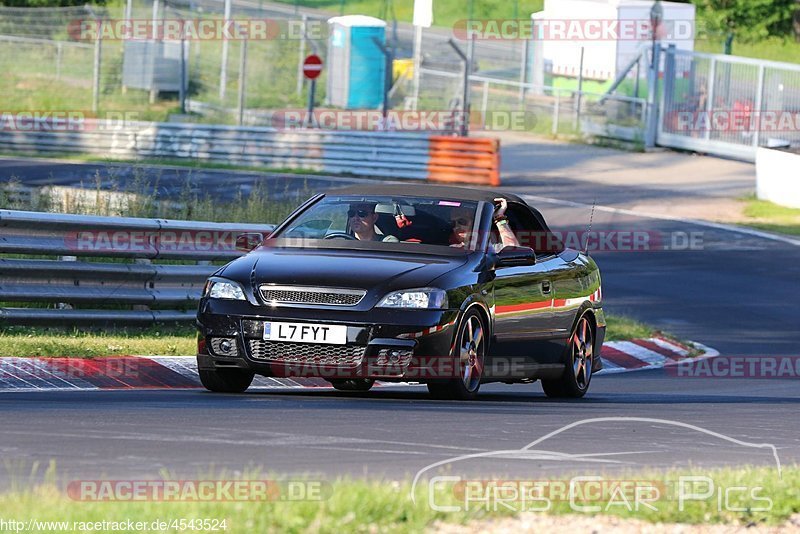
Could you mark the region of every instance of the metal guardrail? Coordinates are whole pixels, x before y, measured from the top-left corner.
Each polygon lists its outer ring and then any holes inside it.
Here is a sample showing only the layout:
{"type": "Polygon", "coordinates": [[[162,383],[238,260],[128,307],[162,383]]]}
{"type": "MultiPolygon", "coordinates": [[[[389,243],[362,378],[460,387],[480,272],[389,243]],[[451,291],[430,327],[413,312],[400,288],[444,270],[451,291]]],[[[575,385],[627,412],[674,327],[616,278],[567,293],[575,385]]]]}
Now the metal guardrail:
{"type": "Polygon", "coordinates": [[[210,261],[226,261],[242,255],[235,247],[236,235],[247,232],[269,233],[275,226],[270,224],[259,225],[71,215],[7,210],[0,210],[0,254],[54,256],[59,259],[0,257],[0,302],[45,304],[51,307],[42,308],[14,306],[0,307],[0,325],[125,323],[144,324],[159,321],[192,321],[196,313],[196,305],[206,278],[217,269],[210,261]],[[152,260],[174,260],[169,264],[155,264],[152,260]],[[85,258],[108,258],[107,262],[89,261],[85,258]],[[134,259],[136,263],[122,263],[119,259],[134,259]]]}
{"type": "MultiPolygon", "coordinates": [[[[442,138],[429,132],[353,131],[313,129],[281,129],[262,127],[240,127],[202,124],[107,121],[91,119],[69,121],[62,118],[60,123],[29,130],[0,129],[0,150],[36,153],[78,153],[130,159],[146,157],[181,159],[229,164],[302,169],[326,173],[398,179],[435,180],[444,173],[451,177],[465,174],[464,182],[491,184],[493,180],[486,173],[485,165],[476,165],[474,158],[454,156],[442,167],[442,161],[433,161],[431,155],[436,149],[436,140],[442,138]],[[486,176],[477,182],[474,175],[486,176]]],[[[472,141],[490,143],[498,159],[499,144],[493,140],[470,137],[472,141]]]]}
{"type": "Polygon", "coordinates": [[[174,123],[118,122],[87,119],[68,127],[22,131],[0,130],[0,149],[37,153],[81,153],[132,159],[146,157],[169,158],[190,158],[194,160],[239,165],[305,169],[319,172],[423,180],[428,178],[429,133],[336,131],[310,129],[278,130],[273,128],[174,123]]]}

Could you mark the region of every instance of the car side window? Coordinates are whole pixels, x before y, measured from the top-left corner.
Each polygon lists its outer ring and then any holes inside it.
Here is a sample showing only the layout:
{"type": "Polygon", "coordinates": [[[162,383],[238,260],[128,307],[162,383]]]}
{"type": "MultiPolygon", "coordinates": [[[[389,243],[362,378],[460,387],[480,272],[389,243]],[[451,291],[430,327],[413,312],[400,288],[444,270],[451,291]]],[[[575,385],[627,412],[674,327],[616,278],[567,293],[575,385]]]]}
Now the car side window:
{"type": "Polygon", "coordinates": [[[533,215],[530,210],[523,206],[516,204],[510,204],[507,212],[508,222],[520,245],[532,248],[538,255],[543,254],[550,254],[553,252],[548,252],[544,238],[545,230],[533,215]]]}

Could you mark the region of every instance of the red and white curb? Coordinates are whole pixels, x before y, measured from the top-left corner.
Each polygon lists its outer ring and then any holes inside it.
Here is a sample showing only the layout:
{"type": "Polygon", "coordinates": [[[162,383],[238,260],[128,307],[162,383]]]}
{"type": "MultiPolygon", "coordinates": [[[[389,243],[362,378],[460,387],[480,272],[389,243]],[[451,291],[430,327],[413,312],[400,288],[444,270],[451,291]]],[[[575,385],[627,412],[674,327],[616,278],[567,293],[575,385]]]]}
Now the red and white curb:
{"type": "MultiPolygon", "coordinates": [[[[78,358],[22,358],[10,357],[0,358],[0,392],[15,391],[50,390],[164,389],[197,389],[202,387],[197,374],[196,360],[193,356],[149,357],[124,356],[86,359],[78,358]]],[[[604,344],[602,354],[604,366],[603,374],[607,374],[660,368],[678,363],[716,356],[718,352],[697,343],[692,343],[693,348],[702,352],[700,356],[690,357],[690,347],[662,338],[651,338],[628,341],[611,341],[604,344]]],[[[331,388],[331,384],[322,378],[270,378],[258,376],[253,381],[252,389],[288,389],[331,388]]],[[[403,386],[409,383],[390,383],[376,382],[377,386],[403,386]]]]}
{"type": "Polygon", "coordinates": [[[628,341],[608,341],[603,344],[602,357],[604,368],[599,374],[608,374],[660,368],[680,363],[718,356],[719,352],[711,348],[696,342],[691,342],[687,345],[659,337],[644,339],[636,339],[628,341]]]}

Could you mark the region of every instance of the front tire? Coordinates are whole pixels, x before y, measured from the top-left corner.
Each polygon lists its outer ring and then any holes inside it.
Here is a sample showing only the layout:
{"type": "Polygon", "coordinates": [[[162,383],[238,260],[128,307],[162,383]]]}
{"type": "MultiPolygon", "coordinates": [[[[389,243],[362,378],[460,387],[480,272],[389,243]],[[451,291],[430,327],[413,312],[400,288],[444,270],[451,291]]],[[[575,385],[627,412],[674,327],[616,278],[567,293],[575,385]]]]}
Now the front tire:
{"type": "Polygon", "coordinates": [[[569,339],[567,350],[569,355],[567,368],[558,380],[542,380],[542,387],[546,395],[552,398],[582,398],[588,391],[592,376],[592,369],[594,362],[594,329],[588,315],[584,313],[578,321],[572,334],[569,339]]]}
{"type": "Polygon", "coordinates": [[[427,385],[429,392],[435,399],[474,400],[477,396],[483,376],[485,357],[487,352],[488,342],[486,327],[483,319],[480,313],[473,309],[464,316],[459,327],[455,345],[455,352],[452,356],[456,359],[460,373],[459,377],[446,380],[430,382],[427,385]]]}
{"type": "Polygon", "coordinates": [[[220,369],[210,370],[200,369],[199,374],[200,380],[203,386],[209,391],[221,393],[241,393],[247,390],[254,378],[254,373],[238,369],[220,369]]]}

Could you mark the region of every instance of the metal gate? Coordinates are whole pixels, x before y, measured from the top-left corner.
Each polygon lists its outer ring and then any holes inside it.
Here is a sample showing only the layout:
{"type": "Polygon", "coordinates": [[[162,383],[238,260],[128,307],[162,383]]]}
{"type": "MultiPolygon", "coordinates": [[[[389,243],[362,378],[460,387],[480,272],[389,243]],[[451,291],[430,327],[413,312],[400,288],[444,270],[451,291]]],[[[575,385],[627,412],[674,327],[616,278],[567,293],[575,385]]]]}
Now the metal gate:
{"type": "Polygon", "coordinates": [[[660,84],[660,101],[656,145],[754,161],[757,147],[777,147],[800,146],[800,65],[678,50],[673,46],[663,50],[663,69],[660,84]]]}

